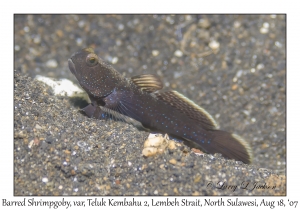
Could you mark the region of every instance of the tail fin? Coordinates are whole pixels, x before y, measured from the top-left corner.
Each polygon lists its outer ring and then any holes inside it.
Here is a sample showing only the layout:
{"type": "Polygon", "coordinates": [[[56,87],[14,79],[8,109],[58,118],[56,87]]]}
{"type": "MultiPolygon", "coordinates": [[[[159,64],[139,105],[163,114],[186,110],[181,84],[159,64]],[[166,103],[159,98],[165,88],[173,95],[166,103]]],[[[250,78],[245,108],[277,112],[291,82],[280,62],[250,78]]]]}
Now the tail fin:
{"type": "Polygon", "coordinates": [[[241,161],[247,164],[251,163],[252,159],[252,151],[250,147],[247,142],[240,137],[238,135],[229,133],[225,131],[219,130],[213,130],[212,132],[211,130],[212,139],[211,139],[209,144],[206,144],[204,149],[209,153],[213,154],[216,153],[221,153],[224,157],[241,161]]]}

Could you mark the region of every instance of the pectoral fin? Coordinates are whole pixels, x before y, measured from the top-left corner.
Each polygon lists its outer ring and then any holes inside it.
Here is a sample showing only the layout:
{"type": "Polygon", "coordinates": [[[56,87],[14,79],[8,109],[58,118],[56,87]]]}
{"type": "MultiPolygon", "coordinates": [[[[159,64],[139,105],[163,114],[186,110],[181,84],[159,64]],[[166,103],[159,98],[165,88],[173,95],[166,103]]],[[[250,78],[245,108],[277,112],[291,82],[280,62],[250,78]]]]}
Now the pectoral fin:
{"type": "Polygon", "coordinates": [[[90,104],[89,105],[81,109],[89,118],[102,119],[108,120],[112,119],[113,120],[117,120],[125,122],[133,125],[138,128],[145,129],[143,130],[148,130],[148,129],[144,127],[141,123],[135,120],[134,119],[124,115],[114,110],[107,108],[103,106],[97,106],[90,104]]]}
{"type": "Polygon", "coordinates": [[[100,107],[90,104],[89,105],[81,109],[81,111],[82,111],[90,118],[101,119],[105,118],[104,113],[100,108],[100,107]]]}

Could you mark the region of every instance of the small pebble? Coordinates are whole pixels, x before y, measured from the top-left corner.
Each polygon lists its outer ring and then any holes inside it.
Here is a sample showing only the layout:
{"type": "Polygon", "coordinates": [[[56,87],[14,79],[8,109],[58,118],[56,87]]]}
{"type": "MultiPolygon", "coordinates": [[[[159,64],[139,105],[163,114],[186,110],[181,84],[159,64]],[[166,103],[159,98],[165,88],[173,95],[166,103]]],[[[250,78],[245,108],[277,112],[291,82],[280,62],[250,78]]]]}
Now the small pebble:
{"type": "Polygon", "coordinates": [[[170,163],[174,165],[178,162],[173,158],[174,159],[169,160],[169,164],[170,163]]]}
{"type": "Polygon", "coordinates": [[[199,21],[199,25],[200,27],[205,29],[210,27],[210,21],[207,19],[200,19],[199,21]]]}
{"type": "Polygon", "coordinates": [[[191,194],[194,196],[199,196],[201,194],[197,191],[196,191],[191,194]]]}
{"type": "Polygon", "coordinates": [[[14,47],[15,51],[19,51],[21,49],[19,45],[15,45],[15,49],[14,47]]]}
{"type": "Polygon", "coordinates": [[[55,59],[51,59],[46,62],[46,66],[49,68],[57,68],[58,64],[56,60],[55,59]]]}
{"type": "Polygon", "coordinates": [[[213,50],[215,50],[219,49],[220,45],[219,42],[218,42],[214,40],[209,43],[209,47],[213,50]]]}
{"type": "Polygon", "coordinates": [[[239,70],[236,74],[237,79],[238,78],[242,76],[243,72],[243,70],[239,70]]]}
{"type": "Polygon", "coordinates": [[[82,38],[77,38],[76,41],[77,46],[81,46],[83,42],[82,38]]]}
{"type": "Polygon", "coordinates": [[[201,178],[201,175],[197,174],[199,175],[196,175],[195,179],[194,177],[194,183],[196,183],[200,182],[201,178]]]}
{"type": "Polygon", "coordinates": [[[261,27],[263,28],[260,29],[260,33],[265,34],[269,32],[270,31],[266,28],[261,27]]]}
{"type": "Polygon", "coordinates": [[[178,57],[182,57],[183,56],[183,52],[179,50],[176,50],[174,53],[175,56],[178,57]]]}
{"type": "Polygon", "coordinates": [[[257,70],[262,70],[264,68],[264,64],[259,64],[256,66],[257,70]]]}
{"type": "Polygon", "coordinates": [[[152,50],[152,55],[155,57],[159,55],[159,51],[157,50],[152,50]]]}
{"type": "Polygon", "coordinates": [[[232,85],[231,89],[234,90],[235,90],[239,87],[237,86],[239,85],[236,84],[232,85]]]}
{"type": "Polygon", "coordinates": [[[281,48],[282,46],[282,44],[280,42],[276,41],[275,44],[276,47],[281,48]]]}
{"type": "Polygon", "coordinates": [[[234,24],[234,28],[239,28],[241,25],[242,24],[238,21],[235,21],[234,24]]]}
{"type": "Polygon", "coordinates": [[[42,178],[42,182],[47,183],[48,182],[48,178],[47,177],[43,177],[45,178],[42,178]]]}
{"type": "Polygon", "coordinates": [[[243,113],[247,116],[251,115],[249,114],[251,113],[247,110],[243,110],[243,113]]]}
{"type": "Polygon", "coordinates": [[[260,33],[265,34],[269,32],[269,23],[265,22],[264,24],[263,22],[263,25],[260,29],[260,33]]]}
{"type": "Polygon", "coordinates": [[[26,32],[29,32],[30,30],[31,29],[27,26],[26,26],[22,29],[26,32]]]}
{"type": "Polygon", "coordinates": [[[34,142],[34,140],[31,140],[28,145],[28,148],[31,148],[33,146],[34,142]]]}
{"type": "Polygon", "coordinates": [[[123,24],[119,24],[118,26],[118,30],[122,31],[124,29],[124,25],[123,24]]]}
{"type": "Polygon", "coordinates": [[[40,125],[36,124],[35,128],[38,129],[42,129],[42,127],[40,125]]]}
{"type": "Polygon", "coordinates": [[[122,41],[119,39],[116,40],[116,45],[119,46],[123,45],[122,44],[122,41]]]}
{"type": "Polygon", "coordinates": [[[41,41],[41,37],[38,35],[36,35],[33,40],[33,41],[35,44],[39,44],[41,41]]]}
{"type": "Polygon", "coordinates": [[[263,22],[263,27],[265,28],[269,28],[269,23],[265,22],[264,24],[263,22]]]}
{"type": "Polygon", "coordinates": [[[83,28],[85,26],[86,22],[83,20],[82,20],[78,22],[78,26],[81,28],[83,28]]]}
{"type": "Polygon", "coordinates": [[[190,149],[197,155],[203,155],[204,154],[201,150],[194,148],[190,149]]]}
{"type": "Polygon", "coordinates": [[[111,62],[113,63],[111,64],[116,64],[118,61],[118,57],[113,57],[111,62]]]}

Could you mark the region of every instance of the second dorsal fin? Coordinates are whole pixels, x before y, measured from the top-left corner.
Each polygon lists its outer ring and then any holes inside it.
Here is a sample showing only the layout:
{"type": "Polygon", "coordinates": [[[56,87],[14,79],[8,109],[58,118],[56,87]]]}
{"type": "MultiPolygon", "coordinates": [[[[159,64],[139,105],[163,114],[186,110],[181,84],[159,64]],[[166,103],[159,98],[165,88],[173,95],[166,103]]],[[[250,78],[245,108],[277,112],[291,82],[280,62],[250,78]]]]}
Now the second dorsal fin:
{"type": "Polygon", "coordinates": [[[163,88],[163,84],[158,76],[150,74],[144,74],[142,75],[138,75],[131,78],[131,81],[140,89],[147,92],[154,92],[163,88]]]}
{"type": "Polygon", "coordinates": [[[190,118],[198,122],[204,129],[209,130],[213,130],[218,129],[218,126],[216,122],[210,114],[205,110],[196,104],[192,101],[176,91],[166,91],[168,92],[159,93],[155,93],[155,96],[160,100],[161,100],[185,114],[190,118]]]}

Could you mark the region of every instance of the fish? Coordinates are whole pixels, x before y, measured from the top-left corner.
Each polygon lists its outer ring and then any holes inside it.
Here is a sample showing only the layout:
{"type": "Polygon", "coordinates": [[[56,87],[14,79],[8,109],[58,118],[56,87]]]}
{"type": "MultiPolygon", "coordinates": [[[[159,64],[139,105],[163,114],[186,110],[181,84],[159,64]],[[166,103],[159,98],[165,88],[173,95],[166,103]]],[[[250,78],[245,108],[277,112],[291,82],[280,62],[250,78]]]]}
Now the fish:
{"type": "Polygon", "coordinates": [[[141,123],[143,127],[155,131],[164,132],[176,138],[195,143],[204,151],[211,154],[220,153],[226,158],[241,161],[246,164],[250,164],[253,158],[252,150],[248,143],[241,137],[237,135],[226,131],[220,130],[218,125],[211,115],[204,109],[175,90],[163,91],[163,83],[157,75],[149,74],[138,75],[130,78],[125,78],[121,74],[105,61],[96,55],[92,48],[85,48],[72,55],[68,62],[69,69],[89,96],[91,103],[81,110],[90,118],[103,119],[107,118],[107,110],[118,113],[120,118],[124,116],[131,118],[141,123]]]}

